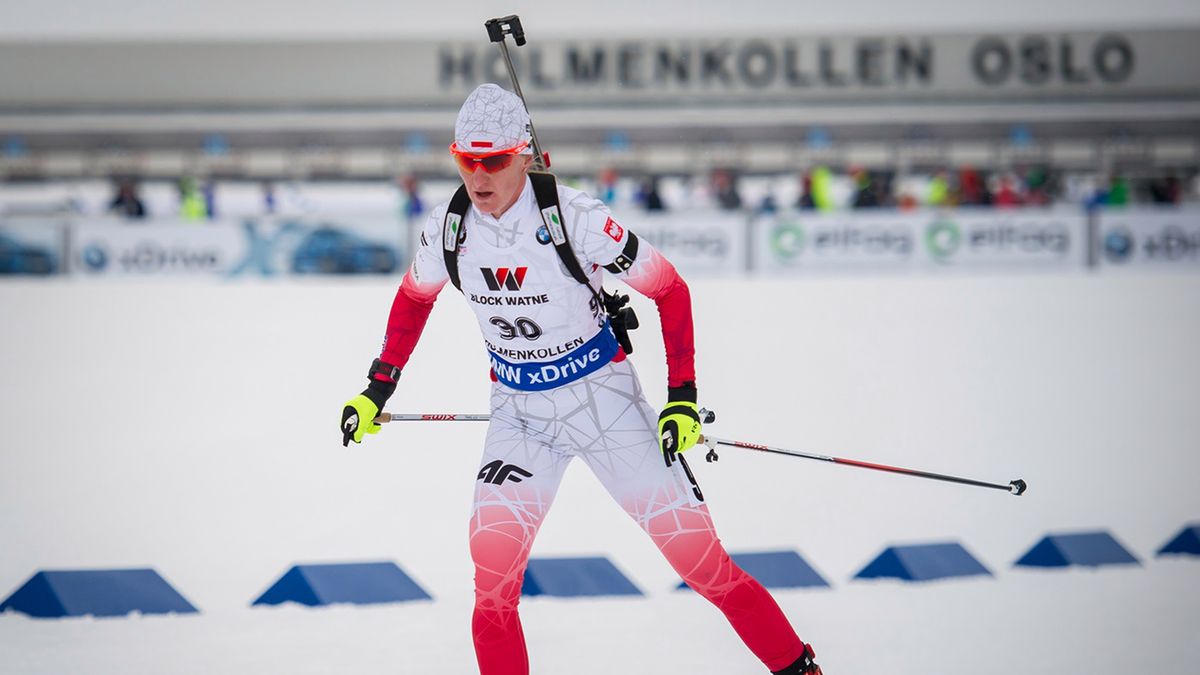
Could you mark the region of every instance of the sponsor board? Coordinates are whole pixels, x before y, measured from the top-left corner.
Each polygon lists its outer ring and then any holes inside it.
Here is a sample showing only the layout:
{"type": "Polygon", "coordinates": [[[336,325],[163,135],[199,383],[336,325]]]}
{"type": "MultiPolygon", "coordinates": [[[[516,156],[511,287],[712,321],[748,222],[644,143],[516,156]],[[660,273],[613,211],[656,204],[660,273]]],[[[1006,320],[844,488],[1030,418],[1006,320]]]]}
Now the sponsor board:
{"type": "Polygon", "coordinates": [[[201,225],[185,223],[130,224],[115,220],[71,225],[68,273],[89,277],[204,276],[227,274],[236,261],[245,257],[247,246],[241,233],[232,224],[218,223],[201,225]]]}
{"type": "Polygon", "coordinates": [[[206,277],[273,276],[285,274],[389,274],[402,269],[401,229],[394,220],[382,218],[364,221],[247,220],[200,223],[154,221],[150,224],[131,224],[116,220],[96,220],[71,225],[68,273],[91,277],[206,277]]]}
{"type": "Polygon", "coordinates": [[[623,225],[637,234],[640,240],[647,242],[662,253],[685,276],[717,275],[730,276],[741,273],[745,266],[745,216],[740,214],[677,211],[664,214],[640,214],[619,218],[623,225]]]}
{"type": "Polygon", "coordinates": [[[907,215],[879,213],[862,215],[823,214],[800,212],[785,212],[773,217],[760,219],[754,226],[757,265],[762,271],[773,272],[855,268],[901,268],[913,265],[919,240],[918,224],[907,215]]]}
{"type": "Polygon", "coordinates": [[[965,210],[828,214],[788,211],[775,217],[760,219],[754,226],[757,268],[769,273],[869,269],[889,270],[1042,266],[1064,267],[1081,265],[1086,222],[1084,215],[1073,211],[977,211],[965,210]]]}
{"type": "Polygon", "coordinates": [[[991,211],[957,210],[925,214],[919,220],[924,262],[941,267],[1004,266],[1023,266],[1028,265],[1058,267],[1082,265],[1087,218],[1077,210],[1053,210],[991,211]]]}
{"type": "Polygon", "coordinates": [[[1200,209],[1190,208],[1143,208],[1137,209],[1105,210],[1098,212],[1097,262],[1102,268],[1111,269],[1130,267],[1187,268],[1194,269],[1200,266],[1200,209]]]}

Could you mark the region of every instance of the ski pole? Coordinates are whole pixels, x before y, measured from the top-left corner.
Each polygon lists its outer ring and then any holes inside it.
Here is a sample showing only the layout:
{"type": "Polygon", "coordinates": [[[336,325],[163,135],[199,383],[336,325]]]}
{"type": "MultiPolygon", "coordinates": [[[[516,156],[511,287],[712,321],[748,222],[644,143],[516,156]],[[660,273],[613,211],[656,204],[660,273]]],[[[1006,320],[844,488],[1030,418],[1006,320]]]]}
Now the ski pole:
{"type": "MultiPolygon", "coordinates": [[[[713,462],[719,460],[715,446],[720,445],[827,462],[849,466],[980,487],[1003,490],[1017,496],[1023,495],[1027,488],[1026,481],[1016,478],[1006,485],[955,476],[851,459],[792,450],[743,441],[720,438],[709,435],[701,435],[697,442],[709,448],[706,461],[713,462]]],[[[407,414],[384,412],[374,419],[377,424],[398,421],[489,421],[491,416],[487,414],[443,414],[429,413],[407,414]]],[[[715,413],[702,407],[699,411],[703,423],[715,422],[715,413]]]]}
{"type": "Polygon", "coordinates": [[[1005,485],[943,474],[831,456],[809,453],[742,441],[719,438],[703,434],[697,442],[709,447],[709,452],[706,457],[707,461],[712,462],[718,459],[715,449],[717,444],[763,452],[828,462],[844,465],[968,485],[1002,490],[1018,496],[1025,492],[1027,485],[1022,479],[1016,479],[1005,485]]]}
{"type": "MultiPolygon", "coordinates": [[[[510,56],[505,38],[505,34],[511,34],[518,48],[526,44],[526,38],[519,18],[516,14],[487,20],[484,25],[487,30],[490,40],[498,45],[511,80],[514,92],[521,100],[528,114],[529,107],[519,84],[517,74],[510,56]]],[[[542,151],[530,117],[529,129],[534,153],[534,169],[538,171],[546,171],[550,165],[549,156],[542,151]]]]}
{"type": "Polygon", "coordinates": [[[489,421],[491,417],[489,414],[445,414],[431,413],[409,414],[381,412],[373,421],[378,424],[399,421],[489,421]]]}
{"type": "MultiPolygon", "coordinates": [[[[399,421],[488,421],[492,418],[490,414],[433,413],[397,413],[381,412],[374,420],[375,424],[380,424],[399,421]]],[[[715,421],[715,413],[701,407],[699,413],[704,423],[710,423],[715,421]]]]}

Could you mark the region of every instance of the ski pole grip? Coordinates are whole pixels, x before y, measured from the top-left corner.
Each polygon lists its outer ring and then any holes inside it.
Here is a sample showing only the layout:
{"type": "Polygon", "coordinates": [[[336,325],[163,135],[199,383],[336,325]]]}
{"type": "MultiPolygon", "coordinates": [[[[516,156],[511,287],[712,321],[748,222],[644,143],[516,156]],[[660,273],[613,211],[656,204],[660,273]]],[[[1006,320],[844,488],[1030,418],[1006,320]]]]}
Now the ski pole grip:
{"type": "Polygon", "coordinates": [[[485,24],[491,42],[503,42],[505,34],[511,34],[517,46],[522,46],[527,42],[524,33],[519,17],[516,14],[487,20],[485,24]]]}

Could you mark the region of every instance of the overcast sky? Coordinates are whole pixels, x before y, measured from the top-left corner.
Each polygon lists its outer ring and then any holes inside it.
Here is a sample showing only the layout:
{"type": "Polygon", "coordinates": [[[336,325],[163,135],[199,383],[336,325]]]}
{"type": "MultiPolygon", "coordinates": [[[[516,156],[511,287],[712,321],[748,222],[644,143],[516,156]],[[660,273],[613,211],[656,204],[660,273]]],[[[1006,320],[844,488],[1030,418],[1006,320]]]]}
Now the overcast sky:
{"type": "Polygon", "coordinates": [[[1200,0],[913,0],[733,0],[686,2],[679,0],[601,0],[593,3],[568,0],[459,0],[412,3],[395,0],[337,0],[317,5],[291,0],[0,0],[0,39],[68,38],[153,39],[181,37],[212,38],[339,38],[362,36],[480,37],[485,18],[518,12],[532,35],[569,34],[582,36],[663,34],[675,36],[691,31],[711,36],[724,31],[739,34],[810,33],[824,31],[933,31],[949,29],[988,30],[1016,28],[1035,30],[1187,26],[1200,27],[1200,0]]]}

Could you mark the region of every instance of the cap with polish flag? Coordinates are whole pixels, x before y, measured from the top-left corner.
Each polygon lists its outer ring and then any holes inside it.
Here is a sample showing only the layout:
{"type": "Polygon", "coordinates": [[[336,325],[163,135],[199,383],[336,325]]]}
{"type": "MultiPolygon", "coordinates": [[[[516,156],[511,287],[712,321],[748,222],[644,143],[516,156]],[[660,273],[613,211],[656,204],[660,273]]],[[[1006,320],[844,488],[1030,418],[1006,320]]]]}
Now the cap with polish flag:
{"type": "MultiPolygon", "coordinates": [[[[530,118],[522,100],[514,94],[494,84],[489,83],[478,86],[467,98],[459,111],[455,126],[455,143],[460,152],[478,153],[483,154],[507,150],[530,142],[530,118]]],[[[526,145],[521,154],[531,154],[532,150],[526,145]]]]}

